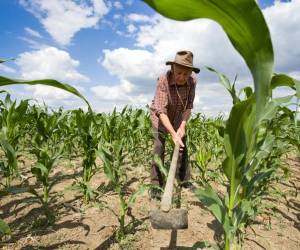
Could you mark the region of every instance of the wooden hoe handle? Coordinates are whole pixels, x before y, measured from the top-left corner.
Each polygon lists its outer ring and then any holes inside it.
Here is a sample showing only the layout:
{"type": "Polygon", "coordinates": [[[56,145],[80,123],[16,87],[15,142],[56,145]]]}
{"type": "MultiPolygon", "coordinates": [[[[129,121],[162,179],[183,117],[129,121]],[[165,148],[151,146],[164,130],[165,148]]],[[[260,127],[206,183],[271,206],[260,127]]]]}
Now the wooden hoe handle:
{"type": "Polygon", "coordinates": [[[171,208],[172,201],[172,197],[174,182],[176,172],[177,164],[179,153],[180,146],[179,143],[176,143],[175,146],[173,153],[171,164],[168,175],[166,184],[162,198],[161,205],[161,210],[165,212],[168,212],[171,208]]]}

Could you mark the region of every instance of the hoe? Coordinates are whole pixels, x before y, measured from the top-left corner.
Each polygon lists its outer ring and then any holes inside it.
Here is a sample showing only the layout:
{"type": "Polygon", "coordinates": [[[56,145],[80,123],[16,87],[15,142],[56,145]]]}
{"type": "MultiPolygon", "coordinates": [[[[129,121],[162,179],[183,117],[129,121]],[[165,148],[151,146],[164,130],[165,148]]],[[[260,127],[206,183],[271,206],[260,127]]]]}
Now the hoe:
{"type": "Polygon", "coordinates": [[[186,209],[172,209],[172,200],[173,186],[175,177],[178,158],[179,152],[179,148],[180,148],[178,143],[176,143],[172,158],[171,164],[168,175],[166,184],[162,198],[160,210],[154,210],[149,213],[151,224],[154,229],[184,229],[188,228],[188,217],[186,209]]]}

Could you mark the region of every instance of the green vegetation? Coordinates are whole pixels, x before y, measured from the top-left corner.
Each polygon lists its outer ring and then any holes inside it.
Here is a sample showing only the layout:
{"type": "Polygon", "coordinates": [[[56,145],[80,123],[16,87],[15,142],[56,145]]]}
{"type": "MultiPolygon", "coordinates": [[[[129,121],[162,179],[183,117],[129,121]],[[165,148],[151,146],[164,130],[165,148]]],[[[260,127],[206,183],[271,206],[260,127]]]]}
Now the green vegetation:
{"type": "MultiPolygon", "coordinates": [[[[232,84],[226,76],[209,67],[207,69],[217,75],[221,83],[227,90],[232,98],[232,108],[227,120],[220,116],[214,119],[205,117],[201,114],[195,114],[189,122],[188,143],[190,161],[197,172],[194,179],[199,188],[195,192],[200,201],[208,208],[222,226],[224,231],[223,242],[218,244],[221,249],[241,249],[243,242],[245,228],[251,225],[258,216],[270,209],[261,201],[281,191],[275,189],[273,184],[283,178],[288,178],[289,168],[283,162],[283,157],[294,150],[299,154],[300,134],[298,116],[300,93],[300,81],[283,74],[273,74],[273,52],[270,34],[261,11],[254,0],[226,0],[222,1],[188,0],[144,0],[154,9],[167,17],[182,21],[200,18],[210,18],[221,25],[234,47],[244,59],[253,77],[253,86],[248,86],[240,90],[236,90],[236,78],[232,84]],[[286,86],[295,91],[292,95],[280,98],[272,98],[272,91],[279,86],[286,86]],[[226,191],[222,193],[212,187],[212,182],[216,182],[223,186],[226,191]]],[[[134,220],[126,224],[126,217],[132,217],[130,211],[138,195],[149,187],[141,179],[129,177],[129,173],[135,173],[138,164],[149,171],[152,154],[151,129],[149,115],[145,110],[126,108],[119,112],[115,110],[110,114],[98,114],[93,112],[85,98],[75,89],[69,85],[48,79],[30,81],[9,79],[0,75],[0,86],[15,84],[43,84],[64,89],[83,99],[89,106],[88,113],[82,110],[64,111],[50,111],[46,108],[30,106],[28,100],[21,101],[17,106],[16,101],[11,101],[9,93],[0,104],[0,144],[1,148],[0,171],[1,183],[0,198],[5,195],[28,191],[38,197],[49,223],[53,224],[55,218],[51,209],[51,190],[56,183],[50,177],[60,159],[80,158],[82,162],[81,180],[75,179],[73,186],[81,191],[84,203],[92,202],[100,208],[108,208],[117,218],[120,226],[115,232],[116,238],[119,242],[130,232],[129,227],[133,224],[134,220]],[[21,177],[18,173],[19,158],[33,155],[36,163],[31,166],[31,171],[36,181],[36,188],[28,187],[24,181],[20,187],[12,187],[13,180],[21,177]],[[101,193],[113,190],[118,196],[120,209],[116,211],[100,199],[101,193]],[[109,181],[102,192],[92,187],[90,183],[96,173],[104,173],[109,181]],[[133,182],[138,182],[134,189],[128,188],[133,182]]],[[[0,234],[11,234],[11,228],[0,218],[0,234]]],[[[194,245],[205,246],[205,242],[199,242],[194,245]]],[[[0,60],[1,64],[7,60],[0,60]]]]}

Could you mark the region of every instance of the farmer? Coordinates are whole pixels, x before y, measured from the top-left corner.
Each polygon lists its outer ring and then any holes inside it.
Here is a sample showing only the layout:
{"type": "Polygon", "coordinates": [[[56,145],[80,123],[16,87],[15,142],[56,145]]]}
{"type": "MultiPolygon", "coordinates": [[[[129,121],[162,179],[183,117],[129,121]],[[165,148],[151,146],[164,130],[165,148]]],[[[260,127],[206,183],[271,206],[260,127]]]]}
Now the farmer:
{"type": "MultiPolygon", "coordinates": [[[[175,60],[166,62],[166,65],[170,65],[171,69],[159,77],[157,83],[156,92],[150,108],[150,114],[153,130],[154,144],[153,155],[157,154],[163,162],[164,160],[165,142],[165,138],[168,133],[170,134],[174,143],[178,142],[180,144],[180,148],[177,169],[177,178],[183,187],[190,187],[191,183],[187,182],[190,178],[190,172],[188,166],[188,154],[186,146],[186,123],[190,116],[195,95],[196,79],[195,75],[191,72],[199,73],[200,69],[193,67],[193,54],[189,51],[180,51],[176,53],[175,60]]],[[[164,184],[162,175],[157,164],[153,159],[151,173],[151,183],[162,188],[164,184]]],[[[155,199],[161,199],[161,190],[157,188],[151,188],[149,191],[150,198],[155,199]]]]}

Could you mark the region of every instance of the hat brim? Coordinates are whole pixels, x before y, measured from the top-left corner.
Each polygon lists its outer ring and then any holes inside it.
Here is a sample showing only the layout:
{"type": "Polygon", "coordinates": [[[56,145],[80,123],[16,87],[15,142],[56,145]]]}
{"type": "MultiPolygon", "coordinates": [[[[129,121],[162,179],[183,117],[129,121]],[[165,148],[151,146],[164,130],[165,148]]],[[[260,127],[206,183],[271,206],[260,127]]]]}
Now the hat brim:
{"type": "Polygon", "coordinates": [[[200,69],[198,68],[192,67],[189,65],[181,64],[176,62],[168,61],[167,60],[166,65],[171,65],[175,64],[189,68],[191,68],[194,72],[198,74],[200,71],[200,69]]]}

